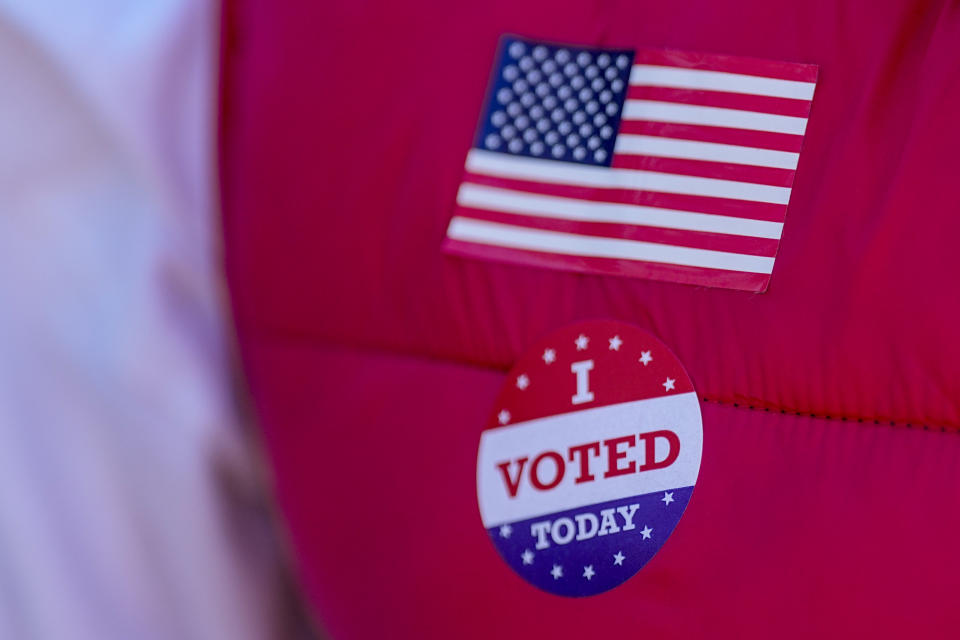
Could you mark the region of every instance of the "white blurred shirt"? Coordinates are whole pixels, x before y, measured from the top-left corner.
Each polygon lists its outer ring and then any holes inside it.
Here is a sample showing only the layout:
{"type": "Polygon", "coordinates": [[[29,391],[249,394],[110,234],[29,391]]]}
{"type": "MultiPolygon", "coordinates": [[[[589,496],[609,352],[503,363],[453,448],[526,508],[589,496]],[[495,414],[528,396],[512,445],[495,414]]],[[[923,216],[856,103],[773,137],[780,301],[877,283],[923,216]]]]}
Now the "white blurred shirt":
{"type": "Polygon", "coordinates": [[[275,636],[277,573],[259,535],[243,531],[244,521],[234,519],[222,487],[225,476],[249,482],[253,468],[230,396],[228,336],[220,272],[215,190],[216,5],[208,0],[65,1],[0,0],[0,638],[81,639],[223,638],[233,640],[275,636]]]}

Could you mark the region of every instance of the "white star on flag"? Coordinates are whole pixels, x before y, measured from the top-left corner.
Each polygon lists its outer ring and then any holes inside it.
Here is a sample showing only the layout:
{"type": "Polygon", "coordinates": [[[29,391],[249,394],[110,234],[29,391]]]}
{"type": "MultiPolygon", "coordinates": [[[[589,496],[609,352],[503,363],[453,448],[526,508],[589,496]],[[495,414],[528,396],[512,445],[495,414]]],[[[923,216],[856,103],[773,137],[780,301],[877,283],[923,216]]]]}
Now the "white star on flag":
{"type": "Polygon", "coordinates": [[[589,580],[595,575],[595,572],[592,565],[587,565],[584,568],[583,578],[584,577],[589,580]]]}
{"type": "Polygon", "coordinates": [[[530,382],[529,378],[526,374],[522,374],[516,378],[516,384],[517,388],[521,390],[525,390],[529,386],[530,382]]]}
{"type": "Polygon", "coordinates": [[[665,382],[661,384],[664,386],[664,387],[666,391],[674,390],[675,379],[673,379],[669,377],[667,377],[665,382]]]}
{"type": "Polygon", "coordinates": [[[556,359],[556,353],[554,349],[547,348],[544,352],[542,358],[546,364],[553,363],[556,359]]]}
{"type": "Polygon", "coordinates": [[[509,524],[505,524],[500,527],[499,533],[501,537],[505,538],[509,538],[512,533],[512,526],[509,524]]]}
{"type": "Polygon", "coordinates": [[[521,555],[522,559],[524,565],[532,565],[534,558],[534,553],[528,549],[525,549],[521,555]]]}
{"type": "Polygon", "coordinates": [[[552,569],[551,574],[555,580],[560,578],[563,574],[562,566],[554,564],[552,569]]]}
{"type": "Polygon", "coordinates": [[[673,492],[665,492],[664,496],[661,500],[667,505],[674,501],[673,494],[673,492]]]}
{"type": "Polygon", "coordinates": [[[647,526],[645,526],[640,532],[642,535],[642,539],[650,539],[652,531],[652,529],[647,526]]]}
{"type": "Polygon", "coordinates": [[[617,565],[622,565],[625,558],[625,557],[622,553],[622,551],[618,551],[618,553],[613,556],[614,558],[614,564],[617,565]]]}
{"type": "Polygon", "coordinates": [[[619,335],[615,335],[614,337],[609,339],[609,349],[618,351],[623,342],[619,335]]]}
{"type": "Polygon", "coordinates": [[[589,338],[581,333],[575,341],[576,347],[578,351],[585,350],[588,346],[589,338]]]}
{"type": "Polygon", "coordinates": [[[501,425],[505,425],[510,421],[511,417],[510,412],[503,408],[498,414],[498,420],[501,425]]]}
{"type": "Polygon", "coordinates": [[[642,351],[639,360],[645,367],[652,361],[651,351],[642,351]]]}

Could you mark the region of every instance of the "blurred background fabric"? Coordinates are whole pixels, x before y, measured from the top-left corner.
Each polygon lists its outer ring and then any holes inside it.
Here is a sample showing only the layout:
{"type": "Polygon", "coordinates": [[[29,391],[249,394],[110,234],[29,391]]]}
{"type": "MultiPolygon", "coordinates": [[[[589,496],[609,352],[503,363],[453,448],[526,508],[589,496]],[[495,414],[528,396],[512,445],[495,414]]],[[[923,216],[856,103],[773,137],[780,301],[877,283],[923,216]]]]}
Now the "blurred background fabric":
{"type": "Polygon", "coordinates": [[[215,168],[218,7],[208,0],[165,0],[62,2],[4,0],[0,2],[0,638],[229,638],[234,640],[290,636],[284,625],[286,593],[258,465],[233,396],[230,369],[232,347],[221,282],[215,168]]]}

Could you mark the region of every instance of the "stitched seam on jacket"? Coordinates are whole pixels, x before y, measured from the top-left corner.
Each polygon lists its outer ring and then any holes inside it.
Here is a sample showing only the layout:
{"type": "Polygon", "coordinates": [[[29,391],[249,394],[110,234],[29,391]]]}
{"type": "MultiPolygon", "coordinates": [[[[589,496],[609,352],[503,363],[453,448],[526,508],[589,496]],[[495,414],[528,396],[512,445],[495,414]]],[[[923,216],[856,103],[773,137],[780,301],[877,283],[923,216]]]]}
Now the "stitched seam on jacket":
{"type": "Polygon", "coordinates": [[[741,409],[801,417],[812,418],[846,423],[869,424],[899,428],[945,433],[956,433],[960,432],[956,427],[930,425],[892,420],[885,420],[869,418],[842,416],[799,411],[782,408],[759,406],[705,397],[707,396],[698,396],[702,402],[741,409]]]}
{"type": "MultiPolygon", "coordinates": [[[[254,335],[260,340],[267,340],[289,347],[307,344],[313,347],[329,348],[406,357],[451,364],[466,367],[506,373],[508,368],[433,354],[418,353],[400,348],[395,348],[373,342],[348,342],[329,336],[247,327],[247,333],[254,335]]],[[[741,409],[850,423],[875,425],[945,433],[960,433],[960,426],[929,425],[916,422],[899,420],[885,420],[877,418],[849,416],[841,416],[777,407],[769,407],[727,400],[698,394],[698,398],[703,402],[741,409]]]]}

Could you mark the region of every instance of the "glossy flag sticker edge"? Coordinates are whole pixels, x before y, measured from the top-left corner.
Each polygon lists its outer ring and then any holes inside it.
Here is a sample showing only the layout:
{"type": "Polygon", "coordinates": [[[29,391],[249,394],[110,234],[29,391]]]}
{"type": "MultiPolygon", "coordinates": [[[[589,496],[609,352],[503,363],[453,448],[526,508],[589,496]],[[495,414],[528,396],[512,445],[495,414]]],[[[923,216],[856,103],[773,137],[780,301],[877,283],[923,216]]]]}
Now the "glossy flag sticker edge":
{"type": "Polygon", "coordinates": [[[477,499],[483,525],[502,559],[524,580],[549,593],[574,597],[599,594],[622,584],[640,570],[660,549],[678,523],[690,499],[699,471],[702,452],[702,421],[698,397],[680,361],[661,341],[642,329],[620,322],[604,320],[576,324],[552,333],[532,347],[511,369],[480,438],[477,461],[477,499]]]}
{"type": "Polygon", "coordinates": [[[557,44],[505,34],[499,44],[473,144],[468,154],[442,250],[451,255],[557,270],[631,277],[758,292],[768,289],[778,252],[818,76],[818,65],[717,54],[557,44]]]}

